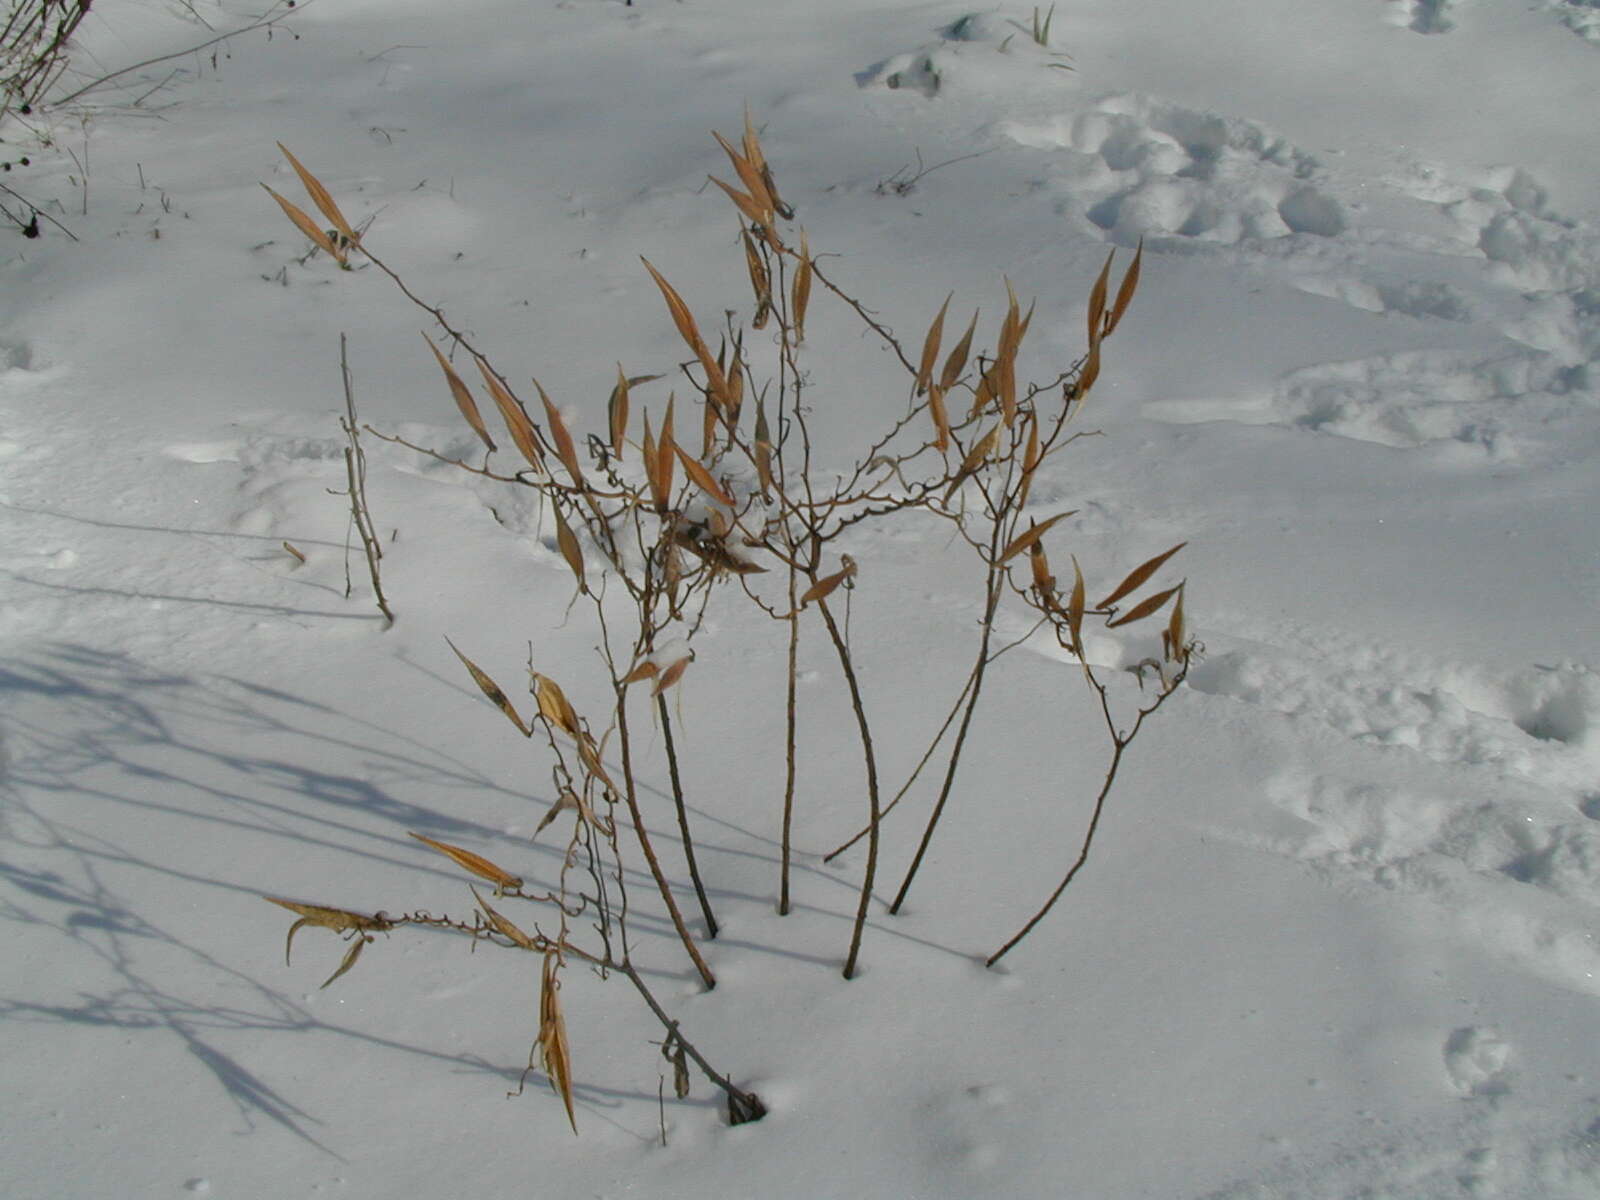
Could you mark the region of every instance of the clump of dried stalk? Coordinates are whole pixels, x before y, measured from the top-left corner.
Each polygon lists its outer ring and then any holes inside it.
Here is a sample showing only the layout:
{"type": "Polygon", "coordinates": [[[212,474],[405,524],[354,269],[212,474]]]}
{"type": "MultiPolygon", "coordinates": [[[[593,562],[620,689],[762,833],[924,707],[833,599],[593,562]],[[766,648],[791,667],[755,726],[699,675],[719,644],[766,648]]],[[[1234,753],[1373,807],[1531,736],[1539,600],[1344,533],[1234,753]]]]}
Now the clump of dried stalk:
{"type": "MultiPolygon", "coordinates": [[[[366,456],[360,440],[360,427],[357,419],[352,376],[348,360],[346,334],[340,333],[340,366],[346,412],[339,422],[348,439],[344,453],[347,481],[346,495],[351,506],[351,526],[357,533],[362,543],[377,606],[386,620],[386,627],[396,620],[383,591],[379,564],[383,556],[382,545],[372,521],[366,495],[366,456]]],[[[346,542],[345,597],[349,598],[352,589],[346,542]]],[[[294,552],[303,562],[303,555],[294,552]]]]}
{"type": "Polygon", "coordinates": [[[532,488],[548,505],[559,552],[597,619],[611,707],[599,724],[579,716],[556,681],[528,666],[537,715],[526,721],[492,677],[457,650],[467,674],[521,734],[545,744],[556,801],[540,829],[571,815],[560,879],[541,891],[465,850],[421,839],[496,887],[496,895],[541,905],[553,927],[526,933],[481,898],[470,922],[412,912],[395,918],[289,903],[305,922],[326,925],[354,939],[341,974],[375,932],[423,924],[544,956],[536,1057],[571,1111],[571,1064],[559,1005],[560,972],[570,958],[629,979],[668,1032],[663,1051],[694,1062],[728,1097],[730,1120],[756,1119],[761,1103],[711,1068],[653,996],[632,961],[624,860],[636,843],[684,952],[708,989],[716,979],[679,905],[641,811],[630,701],[643,697],[664,735],[681,846],[709,937],[718,930],[699,871],[666,693],[692,668],[694,639],[719,585],[730,585],[785,630],[788,654],[779,912],[791,907],[792,830],[800,769],[797,676],[802,637],[820,633],[850,700],[863,767],[864,828],[866,856],[842,975],[855,975],[881,857],[884,819],[937,761],[940,785],[890,912],[901,909],[955,790],[959,766],[991,666],[1019,642],[997,645],[996,624],[1003,603],[1016,604],[1078,662],[1104,719],[1112,751],[1083,839],[1059,885],[1025,926],[985,961],[993,965],[1042,920],[1086,862],[1126,751],[1149,717],[1176,693],[1198,648],[1184,620],[1184,583],[1145,590],[1181,545],[1143,562],[1092,606],[1076,556],[1069,587],[1059,587],[1045,540],[1071,512],[1036,517],[1028,497],[1044,465],[1083,435],[1071,427],[1101,372],[1104,344],[1119,327],[1138,286],[1143,251],[1136,253],[1112,295],[1110,257],[1089,293],[1084,357],[1040,382],[1024,382],[1017,363],[1032,320],[1010,287],[992,350],[974,350],[978,313],[946,349],[947,297],[915,352],[823,271],[782,198],[749,117],[738,145],[716,134],[736,180],[711,179],[734,204],[755,308],[746,326],[734,321],[708,339],[687,301],[653,264],[643,262],[688,353],[674,368],[694,407],[669,396],[653,415],[636,404],[635,392],[666,374],[631,374],[619,364],[600,431],[579,440],[536,379],[529,404],[442,310],[421,300],[363,241],[320,182],[283,150],[329,229],[275,191],[273,197],[297,227],[342,268],[369,263],[433,318],[448,347],[428,343],[455,406],[486,452],[480,465],[365,427],[374,435],[506,486],[532,488]],[[833,546],[857,525],[915,517],[945,522],[971,550],[982,586],[978,647],[955,699],[913,771],[890,796],[882,778],[873,722],[844,616],[862,565],[833,546]],[[907,373],[905,411],[865,442],[853,467],[824,475],[812,461],[812,425],[827,409],[812,398],[802,358],[812,297],[824,293],[880,340],[907,373]],[[1138,665],[1140,700],[1129,723],[1106,677],[1084,654],[1085,622],[1116,629],[1166,612],[1161,655],[1138,665]],[[464,375],[477,375],[511,446],[500,448],[464,375]],[[590,924],[582,945],[571,926],[581,918],[590,924]]]}

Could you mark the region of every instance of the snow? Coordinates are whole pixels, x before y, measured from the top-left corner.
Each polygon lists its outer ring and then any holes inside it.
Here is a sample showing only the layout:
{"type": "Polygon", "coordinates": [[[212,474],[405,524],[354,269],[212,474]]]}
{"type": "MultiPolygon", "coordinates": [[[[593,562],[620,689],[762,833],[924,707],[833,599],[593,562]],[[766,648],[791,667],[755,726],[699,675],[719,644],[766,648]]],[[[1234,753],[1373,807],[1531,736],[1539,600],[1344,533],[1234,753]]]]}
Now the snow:
{"type": "MultiPolygon", "coordinates": [[[[308,1],[283,23],[183,56],[213,34],[170,4],[96,5],[64,89],[152,56],[178,54],[4,132],[9,185],[67,228],[6,237],[0,328],[0,901],[9,931],[0,984],[6,1196],[603,1196],[1265,1198],[1600,1197],[1600,539],[1600,215],[1594,118],[1600,15],[1572,0],[1237,0],[1059,4],[1048,48],[1030,40],[1031,5],[974,10],[941,0],[308,1]],[[343,947],[307,928],[284,966],[281,895],[361,910],[470,911],[463,876],[407,832],[459,845],[542,881],[558,869],[547,762],[482,700],[444,637],[510,687],[531,660],[588,713],[602,710],[594,627],[534,500],[369,438],[369,494],[397,624],[385,630],[356,548],[348,596],[339,333],[346,333],[362,419],[452,454],[474,445],[417,333],[430,322],[373,270],[341,273],[293,232],[259,184],[300,196],[278,140],[316,173],[413,290],[452,315],[510,379],[536,375],[576,429],[599,429],[619,357],[631,374],[669,369],[683,354],[641,254],[707,319],[749,296],[713,129],[736,135],[748,104],[780,186],[830,273],[912,343],[952,289],[952,320],[1038,297],[1024,363],[1045,378],[1079,357],[1089,287],[1108,250],[1144,245],[1143,279],[1082,420],[1098,433],[1053,461],[1032,495],[1040,517],[1076,507],[1049,543],[1107,581],[1172,545],[1204,659],[1131,747],[1090,862],[1043,924],[992,971],[981,962],[1036,909],[1074,856],[1108,752],[1071,656],[1035,636],[997,665],[948,814],[905,911],[873,904],[857,979],[840,978],[864,852],[821,859],[864,821],[859,751],[846,695],[817,638],[806,651],[794,913],[777,916],[785,642],[774,624],[720,594],[675,699],[699,853],[723,932],[703,944],[720,984],[704,992],[639,880],[639,960],[689,1038],[772,1110],[763,1122],[731,1128],[708,1085],[658,1106],[660,1029],[624,982],[567,973],[579,1138],[537,1070],[514,1100],[539,1012],[536,960],[401,929],[323,992],[343,947]]],[[[851,631],[888,778],[904,778],[956,695],[973,651],[981,590],[940,527],[907,523],[852,532],[851,631]]],[[[809,327],[820,462],[846,464],[865,420],[898,414],[905,384],[848,312],[819,298],[809,327]]],[[[658,733],[647,731],[645,813],[690,912],[658,733]]],[[[892,897],[933,795],[925,786],[886,820],[880,897],[892,897]]],[[[1114,676],[1146,653],[1132,636],[1087,646],[1114,676]]],[[[220,34],[260,11],[206,0],[193,6],[220,34]]]]}

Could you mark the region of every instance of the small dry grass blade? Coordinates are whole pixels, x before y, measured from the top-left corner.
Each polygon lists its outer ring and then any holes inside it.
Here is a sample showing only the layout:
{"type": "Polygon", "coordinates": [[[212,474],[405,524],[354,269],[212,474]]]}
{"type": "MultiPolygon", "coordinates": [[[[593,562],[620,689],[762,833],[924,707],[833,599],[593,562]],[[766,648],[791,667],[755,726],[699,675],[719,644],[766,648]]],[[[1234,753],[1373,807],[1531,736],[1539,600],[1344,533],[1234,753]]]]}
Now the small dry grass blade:
{"type": "Polygon", "coordinates": [[[546,413],[552,439],[557,453],[577,488],[584,489],[585,483],[577,455],[574,441],[559,411],[535,378],[534,384],[546,413]]]}
{"type": "Polygon", "coordinates": [[[1110,336],[1120,322],[1132,299],[1138,282],[1142,257],[1142,239],[1141,237],[1133,260],[1124,276],[1108,317],[1105,323],[1105,336],[1110,336]]]}
{"type": "Polygon", "coordinates": [[[1127,613],[1107,623],[1107,628],[1113,628],[1138,621],[1153,615],[1170,599],[1181,592],[1181,584],[1142,601],[1127,613]]]}
{"type": "Polygon", "coordinates": [[[410,832],[410,836],[451,859],[464,869],[495,884],[498,894],[522,888],[523,880],[507,872],[492,862],[463,848],[435,840],[415,832],[410,832]]]}
{"type": "Polygon", "coordinates": [[[316,207],[351,244],[358,242],[359,236],[340,211],[329,192],[296,158],[280,141],[277,145],[297,174],[316,207]]]}
{"type": "Polygon", "coordinates": [[[434,343],[423,333],[423,337],[439,364],[445,376],[456,405],[469,425],[485,445],[490,452],[495,451],[497,447],[487,430],[471,392],[450,363],[434,343]]]}
{"type": "Polygon", "coordinates": [[[346,265],[346,251],[341,247],[336,247],[334,243],[303,210],[263,183],[263,188],[273,197],[285,214],[298,229],[319,248],[336,260],[342,266],[346,265]]]}
{"type": "Polygon", "coordinates": [[[560,982],[557,976],[560,960],[559,952],[552,950],[545,954],[541,983],[538,1043],[542,1066],[554,1089],[563,1100],[573,1132],[577,1133],[573,1101],[570,1053],[559,998],[560,982]]]}
{"type": "Polygon", "coordinates": [[[947,297],[936,316],[930,324],[924,342],[916,382],[916,395],[921,396],[927,392],[932,381],[932,374],[942,342],[943,328],[949,304],[953,298],[953,291],[947,297]]]}
{"type": "Polygon", "coordinates": [[[520,404],[495,374],[484,359],[474,355],[479,370],[514,443],[529,465],[542,474],[546,473],[543,454],[539,446],[536,430],[520,404]]]}
{"type": "Polygon", "coordinates": [[[1166,561],[1186,546],[1187,542],[1181,542],[1168,550],[1146,561],[1134,569],[1115,590],[1099,603],[1098,607],[1104,609],[1124,598],[1150,578],[1166,561]]]}
{"type": "Polygon", "coordinates": [[[494,681],[446,638],[447,643],[466,668],[476,684],[485,695],[516,727],[526,737],[531,737],[532,731],[529,725],[525,723],[504,693],[494,681]]]}
{"type": "Polygon", "coordinates": [[[939,385],[946,393],[959,380],[966,365],[979,316],[979,312],[975,311],[969,327],[946,360],[940,376],[939,385]]]}
{"type": "Polygon", "coordinates": [[[1036,545],[1049,529],[1062,520],[1075,514],[1077,510],[1069,510],[1052,517],[1041,523],[1032,525],[1028,530],[1014,539],[1006,548],[998,560],[998,564],[1004,564],[1019,554],[1029,550],[1036,545]]]}

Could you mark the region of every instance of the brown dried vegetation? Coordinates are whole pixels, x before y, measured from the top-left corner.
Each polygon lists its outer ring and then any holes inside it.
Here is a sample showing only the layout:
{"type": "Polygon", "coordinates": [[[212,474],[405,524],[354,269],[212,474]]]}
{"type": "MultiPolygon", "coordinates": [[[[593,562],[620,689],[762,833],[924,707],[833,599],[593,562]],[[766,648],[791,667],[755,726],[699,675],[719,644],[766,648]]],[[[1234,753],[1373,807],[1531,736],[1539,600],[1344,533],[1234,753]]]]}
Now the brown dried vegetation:
{"type": "Polygon", "coordinates": [[[797,664],[801,637],[820,632],[850,698],[864,770],[864,828],[829,859],[862,840],[868,842],[843,976],[855,975],[878,869],[885,818],[906,798],[930,763],[941,762],[940,783],[890,911],[903,905],[954,789],[965,743],[991,666],[1013,645],[996,644],[996,619],[1003,602],[1017,606],[1077,662],[1102,718],[1111,753],[1086,828],[1060,883],[1023,927],[986,960],[991,965],[1034,929],[1086,862],[1127,747],[1181,684],[1198,649],[1185,624],[1182,581],[1139,596],[1183,544],[1141,562],[1093,607],[1076,555],[1068,594],[1060,593],[1047,550],[1072,512],[1037,514],[1027,504],[1037,473],[1082,435],[1070,428],[1100,374],[1102,345],[1117,329],[1136,294],[1143,251],[1135,253],[1112,296],[1110,258],[1089,291],[1085,356],[1039,382],[1026,382],[1018,362],[1032,319],[1009,286],[993,350],[974,353],[978,313],[945,354],[947,296],[911,356],[896,334],[827,275],[792,222],[748,117],[738,146],[717,135],[738,183],[714,180],[734,204],[754,308],[747,327],[730,320],[714,352],[688,301],[650,261],[644,264],[684,345],[678,383],[701,409],[702,449],[695,455],[679,442],[675,394],[654,423],[632,390],[662,375],[629,375],[621,363],[597,433],[578,442],[551,397],[534,381],[542,422],[443,312],[420,301],[350,228],[326,189],[289,155],[315,207],[335,228],[325,231],[282,196],[273,196],[297,227],[344,268],[359,255],[433,317],[449,352],[428,340],[453,403],[489,453],[480,467],[372,430],[374,434],[493,481],[537,490],[550,509],[558,550],[598,620],[611,707],[592,723],[551,677],[527,666],[535,713],[527,720],[492,676],[450,644],[477,687],[523,736],[543,743],[556,801],[538,827],[566,829],[566,852],[556,885],[542,891],[470,850],[412,835],[495,889],[495,899],[528,902],[544,919],[517,925],[477,894],[470,920],[414,911],[390,918],[268,898],[301,915],[290,931],[315,923],[355,940],[335,979],[377,933],[419,924],[542,956],[539,1024],[529,1069],[544,1071],[576,1129],[571,1057],[559,995],[569,959],[627,979],[663,1025],[678,1096],[686,1092],[689,1061],[726,1094],[730,1122],[759,1119],[761,1101],[713,1069],[657,1000],[634,963],[626,879],[636,847],[680,944],[707,989],[716,983],[642,817],[630,713],[642,701],[658,724],[668,761],[681,847],[709,937],[718,929],[696,861],[666,692],[682,685],[712,592],[731,588],[785,629],[788,647],[779,912],[789,911],[792,829],[799,772],[797,664]],[[915,768],[891,797],[882,788],[873,729],[845,619],[858,576],[872,570],[832,546],[856,525],[915,517],[943,522],[970,551],[984,589],[977,651],[947,714],[915,768]],[[811,429],[828,407],[812,397],[801,359],[807,316],[819,301],[836,307],[879,339],[905,369],[905,409],[886,429],[863,435],[856,465],[826,477],[813,469],[811,429]],[[1084,657],[1085,622],[1119,628],[1168,611],[1160,658],[1139,664],[1136,694],[1084,657]],[[517,455],[504,467],[468,383],[450,362],[459,352],[471,356],[517,455]],[[747,350],[746,329],[765,331],[765,373],[747,350]]]}

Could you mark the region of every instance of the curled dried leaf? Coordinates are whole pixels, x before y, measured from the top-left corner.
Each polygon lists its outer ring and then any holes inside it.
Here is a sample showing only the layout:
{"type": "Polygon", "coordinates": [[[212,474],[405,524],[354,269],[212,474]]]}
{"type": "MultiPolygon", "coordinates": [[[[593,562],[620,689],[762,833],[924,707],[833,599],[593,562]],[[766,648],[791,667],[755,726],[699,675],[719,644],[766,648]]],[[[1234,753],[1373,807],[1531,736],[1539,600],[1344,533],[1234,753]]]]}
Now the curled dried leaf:
{"type": "Polygon", "coordinates": [[[466,849],[436,840],[415,832],[410,832],[410,836],[451,859],[464,869],[495,884],[497,894],[522,888],[523,880],[507,872],[492,862],[466,849]]]}
{"type": "Polygon", "coordinates": [[[1084,651],[1081,636],[1081,629],[1086,603],[1086,590],[1081,568],[1073,555],[1074,577],[1074,584],[1069,600],[1067,615],[1072,652],[1082,660],[1084,651]]]}
{"type": "Polygon", "coordinates": [[[738,175],[758,209],[765,215],[756,221],[760,224],[771,224],[774,205],[761,174],[760,166],[734,149],[720,134],[713,131],[713,136],[724,150],[738,175]]]}
{"type": "Polygon", "coordinates": [[[655,675],[658,670],[657,665],[648,658],[639,662],[620,682],[625,685],[641,681],[655,675]]]}
{"type": "Polygon", "coordinates": [[[521,717],[504,693],[490,676],[464,655],[447,637],[447,643],[466,668],[476,684],[485,695],[517,728],[526,737],[531,737],[532,729],[521,717]]]}

